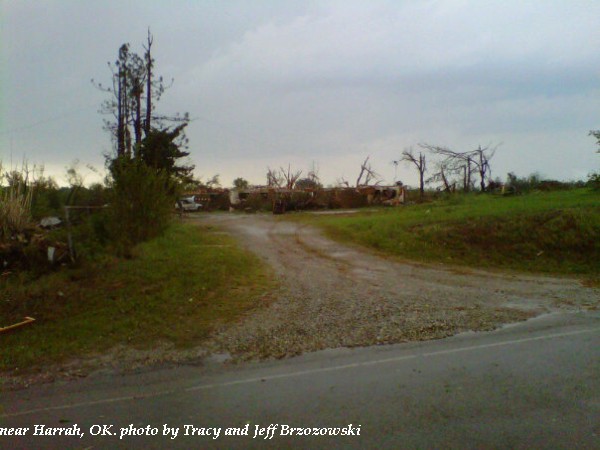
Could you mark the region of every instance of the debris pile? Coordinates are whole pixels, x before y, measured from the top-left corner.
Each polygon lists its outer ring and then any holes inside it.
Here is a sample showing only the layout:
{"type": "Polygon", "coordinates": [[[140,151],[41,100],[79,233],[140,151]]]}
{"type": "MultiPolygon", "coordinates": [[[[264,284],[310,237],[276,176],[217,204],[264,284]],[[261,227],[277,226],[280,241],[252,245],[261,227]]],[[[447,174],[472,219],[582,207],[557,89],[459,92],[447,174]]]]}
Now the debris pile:
{"type": "Polygon", "coordinates": [[[0,239],[0,268],[3,273],[22,270],[30,270],[41,271],[49,269],[54,264],[67,261],[69,253],[67,244],[49,236],[48,230],[60,226],[62,222],[57,218],[45,218],[39,226],[29,226],[21,230],[17,233],[13,233],[0,239]]]}
{"type": "Polygon", "coordinates": [[[405,188],[400,185],[392,186],[361,186],[356,188],[350,187],[292,189],[261,186],[243,190],[229,190],[229,196],[230,210],[257,210],[272,211],[276,214],[292,211],[321,209],[355,208],[373,205],[386,205],[395,206],[405,203],[405,188]]]}

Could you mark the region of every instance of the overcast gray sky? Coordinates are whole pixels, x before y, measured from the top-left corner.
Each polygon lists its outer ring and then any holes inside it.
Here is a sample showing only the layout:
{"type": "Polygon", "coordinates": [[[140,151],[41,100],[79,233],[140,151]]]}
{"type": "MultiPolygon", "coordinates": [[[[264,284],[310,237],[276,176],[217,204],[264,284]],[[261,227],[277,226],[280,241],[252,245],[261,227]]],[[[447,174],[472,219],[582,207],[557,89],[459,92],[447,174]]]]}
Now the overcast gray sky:
{"type": "Polygon", "coordinates": [[[522,0],[338,1],[216,1],[2,0],[0,160],[6,165],[23,160],[42,165],[62,183],[65,166],[78,159],[89,182],[96,177],[84,167],[87,163],[103,170],[103,153],[111,150],[110,136],[102,129],[102,118],[97,111],[105,95],[94,88],[89,79],[108,82],[111,76],[106,63],[115,60],[119,46],[126,41],[141,54],[148,25],[153,33],[157,73],[176,80],[158,106],[163,113],[189,112],[194,121],[188,126],[189,149],[198,177],[219,174],[223,185],[228,186],[240,175],[254,183],[265,183],[266,167],[288,166],[307,171],[314,160],[325,183],[334,183],[338,178],[356,179],[361,161],[370,154],[373,166],[389,184],[396,178],[414,185],[417,177],[410,166],[390,164],[406,148],[424,142],[460,150],[501,143],[492,162],[493,175],[504,179],[508,170],[524,176],[536,170],[546,177],[562,179],[585,178],[587,173],[600,167],[600,159],[588,130],[600,128],[600,1],[528,1],[522,0]]]}

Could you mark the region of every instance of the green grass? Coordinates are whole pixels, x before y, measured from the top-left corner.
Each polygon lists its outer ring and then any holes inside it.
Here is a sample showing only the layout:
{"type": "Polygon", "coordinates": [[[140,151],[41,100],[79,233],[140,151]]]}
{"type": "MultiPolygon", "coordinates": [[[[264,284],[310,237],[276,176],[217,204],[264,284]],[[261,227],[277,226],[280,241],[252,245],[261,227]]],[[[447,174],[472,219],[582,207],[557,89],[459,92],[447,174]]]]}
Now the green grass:
{"type": "Polygon", "coordinates": [[[304,214],[299,219],[322,227],[330,237],[367,246],[387,254],[422,262],[438,262],[475,267],[510,269],[532,272],[548,273],[583,274],[597,280],[600,273],[600,194],[586,189],[577,189],[569,191],[537,192],[520,196],[480,195],[456,195],[430,203],[369,211],[343,216],[319,216],[304,214]]]}
{"type": "Polygon", "coordinates": [[[9,333],[0,334],[0,370],[9,371],[19,368],[19,372],[38,369],[48,364],[105,351],[118,344],[126,344],[139,348],[150,348],[158,342],[167,342],[183,348],[197,344],[207,337],[216,325],[235,320],[248,311],[265,303],[264,294],[272,282],[265,265],[256,257],[238,248],[230,236],[215,233],[210,227],[176,224],[162,237],[138,246],[132,259],[114,259],[90,266],[59,271],[22,285],[24,276],[0,280],[0,327],[19,321],[26,315],[36,318],[35,323],[9,333]]]}

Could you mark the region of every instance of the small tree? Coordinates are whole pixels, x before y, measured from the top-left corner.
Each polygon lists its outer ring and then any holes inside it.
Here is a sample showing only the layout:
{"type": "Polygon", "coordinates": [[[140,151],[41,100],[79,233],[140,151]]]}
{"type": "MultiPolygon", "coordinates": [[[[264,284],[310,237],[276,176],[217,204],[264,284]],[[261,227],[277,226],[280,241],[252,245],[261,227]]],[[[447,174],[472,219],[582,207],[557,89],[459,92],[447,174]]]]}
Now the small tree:
{"type": "Polygon", "coordinates": [[[182,165],[178,164],[178,160],[189,156],[189,152],[183,151],[182,148],[186,144],[181,139],[183,131],[187,124],[182,124],[173,129],[151,130],[149,135],[144,138],[139,147],[139,158],[149,166],[159,170],[163,170],[168,174],[178,180],[184,182],[190,180],[191,173],[195,167],[192,165],[182,165]]]}
{"type": "Polygon", "coordinates": [[[237,178],[233,180],[233,185],[235,189],[240,190],[245,190],[249,188],[249,182],[245,179],[241,177],[237,178]]]}
{"type": "Polygon", "coordinates": [[[295,186],[296,189],[318,189],[322,187],[322,186],[319,182],[314,179],[310,177],[300,178],[296,183],[295,186]]]}

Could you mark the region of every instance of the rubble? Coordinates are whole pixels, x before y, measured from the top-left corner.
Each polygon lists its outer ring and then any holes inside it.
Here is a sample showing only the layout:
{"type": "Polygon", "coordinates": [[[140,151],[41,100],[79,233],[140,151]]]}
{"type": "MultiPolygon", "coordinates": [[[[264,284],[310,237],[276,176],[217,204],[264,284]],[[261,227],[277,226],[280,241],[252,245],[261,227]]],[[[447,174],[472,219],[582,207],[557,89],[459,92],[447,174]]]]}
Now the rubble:
{"type": "Polygon", "coordinates": [[[42,228],[46,228],[49,229],[57,227],[61,225],[62,225],[62,221],[60,218],[53,216],[48,216],[50,217],[46,217],[42,218],[39,224],[42,228]]]}
{"type": "Polygon", "coordinates": [[[279,214],[289,211],[324,209],[355,208],[376,205],[398,206],[405,203],[406,191],[404,187],[399,185],[391,186],[369,186],[349,187],[292,189],[266,186],[259,186],[242,190],[232,190],[228,191],[230,210],[244,210],[249,209],[271,211],[275,214],[279,214]]]}

